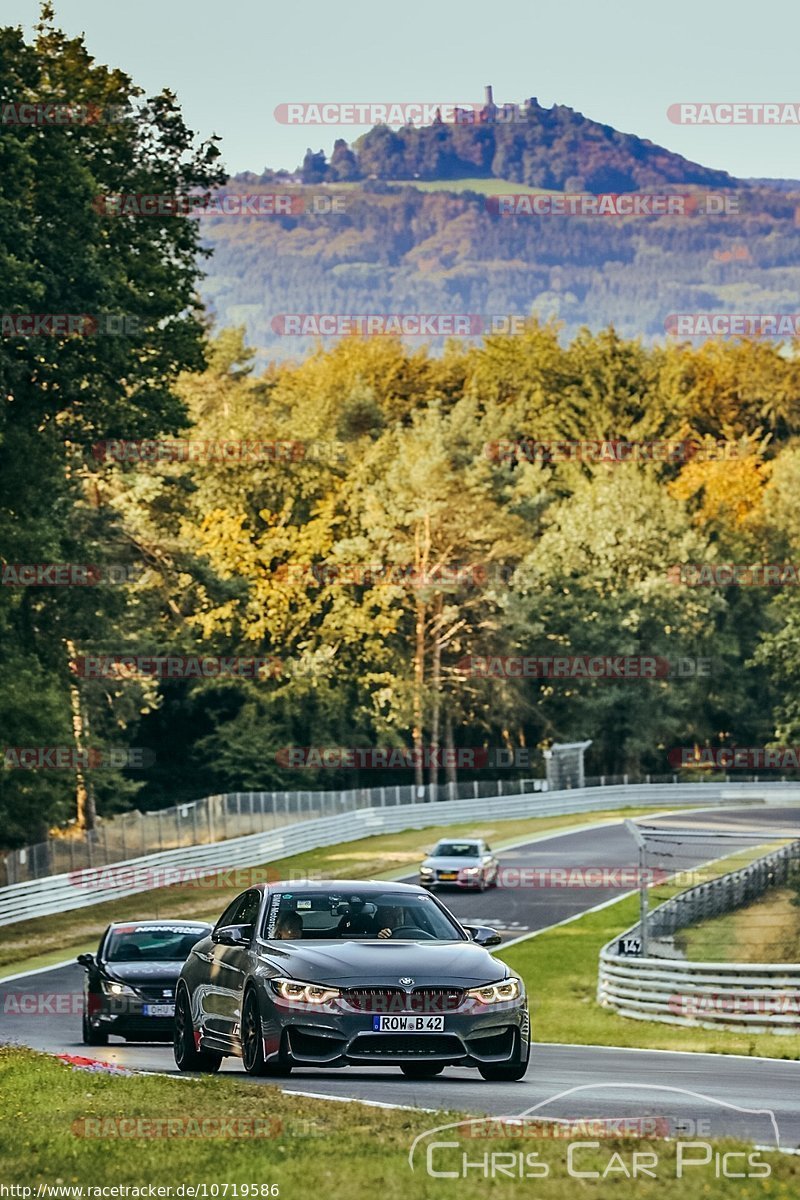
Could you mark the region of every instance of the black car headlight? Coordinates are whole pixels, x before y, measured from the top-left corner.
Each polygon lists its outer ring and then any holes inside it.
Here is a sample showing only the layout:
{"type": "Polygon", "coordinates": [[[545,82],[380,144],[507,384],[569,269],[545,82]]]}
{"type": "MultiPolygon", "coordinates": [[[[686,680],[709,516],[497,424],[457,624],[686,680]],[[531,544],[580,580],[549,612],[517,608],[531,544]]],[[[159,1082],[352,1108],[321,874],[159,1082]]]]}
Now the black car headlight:
{"type": "Polygon", "coordinates": [[[340,997],[341,989],[283,977],[269,980],[269,984],[272,989],[281,999],[292,1002],[314,1005],[322,1005],[340,997]]]}
{"type": "Polygon", "coordinates": [[[524,994],[522,982],[518,977],[513,977],[494,983],[468,990],[466,996],[488,1005],[509,1002],[521,998],[524,994]]]}
{"type": "Polygon", "coordinates": [[[106,995],[116,998],[140,998],[138,993],[133,987],[121,982],[111,980],[101,979],[101,985],[103,990],[106,995]]]}

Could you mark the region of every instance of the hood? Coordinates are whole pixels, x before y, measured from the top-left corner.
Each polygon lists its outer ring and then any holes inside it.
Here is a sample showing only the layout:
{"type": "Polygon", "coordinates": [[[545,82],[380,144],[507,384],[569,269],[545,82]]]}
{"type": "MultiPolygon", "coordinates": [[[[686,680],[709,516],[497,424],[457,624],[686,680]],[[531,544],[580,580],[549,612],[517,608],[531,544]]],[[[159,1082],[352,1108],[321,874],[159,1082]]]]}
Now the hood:
{"type": "Polygon", "coordinates": [[[463,856],[454,857],[442,856],[432,856],[425,859],[423,865],[439,870],[458,870],[468,867],[475,867],[482,865],[482,858],[479,856],[471,856],[467,857],[463,856]]]}
{"type": "Polygon", "coordinates": [[[389,940],[315,942],[284,942],[278,950],[264,948],[259,956],[262,964],[296,979],[342,987],[367,986],[397,986],[401,977],[413,977],[415,986],[436,985],[467,987],[482,985],[505,978],[509,970],[484,948],[469,942],[393,942],[389,940]]]}
{"type": "Polygon", "coordinates": [[[103,965],[103,972],[108,978],[134,986],[140,985],[155,986],[161,984],[167,986],[176,984],[183,965],[183,960],[178,961],[151,963],[139,961],[135,962],[107,963],[103,965]]]}

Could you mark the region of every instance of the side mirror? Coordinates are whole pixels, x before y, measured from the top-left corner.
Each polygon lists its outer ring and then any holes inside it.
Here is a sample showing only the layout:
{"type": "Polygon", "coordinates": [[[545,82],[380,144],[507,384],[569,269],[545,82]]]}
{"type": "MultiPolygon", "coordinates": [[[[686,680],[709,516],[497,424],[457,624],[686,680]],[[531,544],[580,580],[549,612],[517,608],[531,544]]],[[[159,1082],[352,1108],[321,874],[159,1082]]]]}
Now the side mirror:
{"type": "Polygon", "coordinates": [[[93,967],[95,964],[95,959],[93,954],[89,953],[85,953],[78,955],[76,961],[81,965],[88,969],[93,967]]]}
{"type": "Polygon", "coordinates": [[[486,927],[463,926],[470,935],[475,943],[485,948],[498,945],[502,942],[502,938],[493,928],[486,927]]]}
{"type": "Polygon", "coordinates": [[[224,927],[212,933],[212,940],[214,943],[232,946],[242,946],[249,942],[252,929],[252,926],[233,925],[224,927]]]}

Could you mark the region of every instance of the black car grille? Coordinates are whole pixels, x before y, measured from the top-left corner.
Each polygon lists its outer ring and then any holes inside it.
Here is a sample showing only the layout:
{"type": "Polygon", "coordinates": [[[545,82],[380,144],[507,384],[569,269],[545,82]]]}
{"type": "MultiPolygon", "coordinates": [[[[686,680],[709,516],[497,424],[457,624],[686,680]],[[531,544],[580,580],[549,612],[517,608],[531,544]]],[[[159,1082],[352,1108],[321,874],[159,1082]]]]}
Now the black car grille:
{"type": "Polygon", "coordinates": [[[409,993],[399,988],[383,987],[345,988],[342,994],[346,1002],[358,1012],[392,1014],[406,1012],[432,1014],[454,1012],[462,1005],[465,993],[463,989],[434,987],[425,987],[415,988],[409,993]]]}
{"type": "Polygon", "coordinates": [[[143,998],[149,1001],[165,1003],[174,1003],[175,987],[168,984],[142,985],[137,983],[132,985],[143,998]],[[167,991],[169,995],[163,995],[167,991]]]}
{"type": "Polygon", "coordinates": [[[433,1057],[457,1059],[466,1057],[466,1052],[461,1042],[456,1036],[444,1034],[438,1035],[429,1033],[422,1035],[409,1034],[379,1035],[362,1034],[356,1037],[351,1044],[348,1053],[348,1058],[390,1059],[399,1058],[429,1059],[433,1057]]]}

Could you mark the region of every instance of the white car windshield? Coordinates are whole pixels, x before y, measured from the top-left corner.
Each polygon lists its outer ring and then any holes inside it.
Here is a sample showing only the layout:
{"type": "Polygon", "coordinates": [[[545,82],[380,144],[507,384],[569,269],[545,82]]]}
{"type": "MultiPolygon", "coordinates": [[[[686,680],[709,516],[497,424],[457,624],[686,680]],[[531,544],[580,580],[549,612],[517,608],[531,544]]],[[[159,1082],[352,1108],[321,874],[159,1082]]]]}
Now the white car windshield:
{"type": "Polygon", "coordinates": [[[480,849],[477,843],[446,841],[438,843],[433,852],[433,857],[478,857],[480,853],[480,849]]]}

